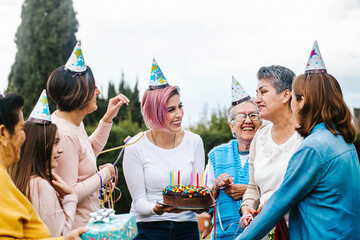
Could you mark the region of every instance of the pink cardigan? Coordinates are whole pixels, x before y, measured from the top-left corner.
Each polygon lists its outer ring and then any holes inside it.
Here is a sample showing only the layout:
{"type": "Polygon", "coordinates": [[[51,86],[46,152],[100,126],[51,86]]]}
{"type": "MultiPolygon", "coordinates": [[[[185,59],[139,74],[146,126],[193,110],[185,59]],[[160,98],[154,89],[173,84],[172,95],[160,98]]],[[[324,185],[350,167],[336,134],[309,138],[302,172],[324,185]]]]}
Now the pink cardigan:
{"type": "MultiPolygon", "coordinates": [[[[100,208],[99,194],[100,182],[100,178],[97,173],[96,157],[106,144],[112,124],[100,121],[97,128],[89,138],[82,122],[79,127],[63,118],[57,117],[56,110],[52,115],[52,121],[57,125],[60,136],[60,143],[63,149],[63,152],[59,158],[58,167],[54,170],[67,184],[73,187],[78,198],[78,202],[73,229],[85,226],[90,218],[89,213],[93,212],[100,208]]],[[[98,172],[101,175],[103,183],[108,182],[111,178],[109,170],[106,167],[98,172]]]]}
{"type": "Polygon", "coordinates": [[[44,178],[32,176],[30,180],[30,198],[31,202],[42,221],[46,224],[50,231],[52,237],[63,236],[70,232],[73,226],[78,198],[76,194],[72,194],[66,195],[62,201],[64,211],[61,207],[58,200],[56,191],[44,178]],[[65,210],[68,217],[67,218],[64,212],[65,210]]]}

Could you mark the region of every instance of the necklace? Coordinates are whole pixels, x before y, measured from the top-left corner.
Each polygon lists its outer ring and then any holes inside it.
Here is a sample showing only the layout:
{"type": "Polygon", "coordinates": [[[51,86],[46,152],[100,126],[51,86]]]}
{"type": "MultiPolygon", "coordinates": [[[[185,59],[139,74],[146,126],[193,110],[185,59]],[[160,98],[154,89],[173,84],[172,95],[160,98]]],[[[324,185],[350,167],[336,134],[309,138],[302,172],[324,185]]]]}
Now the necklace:
{"type": "MultiPolygon", "coordinates": [[[[158,146],[152,132],[152,130],[150,131],[151,133],[151,135],[154,142],[156,146],[158,146]]],[[[173,144],[172,148],[176,147],[175,146],[176,132],[174,136],[173,144]]]]}

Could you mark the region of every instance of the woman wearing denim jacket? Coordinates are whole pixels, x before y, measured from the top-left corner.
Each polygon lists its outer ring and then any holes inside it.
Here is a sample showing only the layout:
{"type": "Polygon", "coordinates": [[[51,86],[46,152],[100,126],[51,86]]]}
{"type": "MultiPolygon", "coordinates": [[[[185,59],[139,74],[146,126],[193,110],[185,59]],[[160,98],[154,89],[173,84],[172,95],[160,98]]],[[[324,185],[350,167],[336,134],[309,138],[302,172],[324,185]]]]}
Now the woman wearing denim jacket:
{"type": "Polygon", "coordinates": [[[289,225],[290,239],[360,239],[360,178],[359,159],[353,143],[356,137],[356,133],[351,114],[343,99],[342,92],[339,84],[335,78],[327,73],[317,46],[316,41],[305,73],[294,79],[291,106],[299,126],[296,129],[305,139],[289,162],[283,183],[265,205],[263,209],[237,239],[259,239],[269,231],[290,208],[289,225]]]}

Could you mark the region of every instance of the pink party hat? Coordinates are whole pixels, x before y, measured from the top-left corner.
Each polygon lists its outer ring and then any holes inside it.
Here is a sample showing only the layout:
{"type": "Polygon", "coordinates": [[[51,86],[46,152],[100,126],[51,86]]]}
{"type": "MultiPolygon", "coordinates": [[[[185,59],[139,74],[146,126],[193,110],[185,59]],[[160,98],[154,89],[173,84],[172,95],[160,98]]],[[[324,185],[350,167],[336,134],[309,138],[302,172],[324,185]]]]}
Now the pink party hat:
{"type": "Polygon", "coordinates": [[[245,90],[236,79],[232,75],[232,105],[234,106],[246,101],[250,99],[250,97],[245,90]]]}
{"type": "Polygon", "coordinates": [[[327,73],[322,56],[321,55],[318,45],[316,40],[315,40],[310,56],[307,64],[305,69],[305,73],[327,73]]]}

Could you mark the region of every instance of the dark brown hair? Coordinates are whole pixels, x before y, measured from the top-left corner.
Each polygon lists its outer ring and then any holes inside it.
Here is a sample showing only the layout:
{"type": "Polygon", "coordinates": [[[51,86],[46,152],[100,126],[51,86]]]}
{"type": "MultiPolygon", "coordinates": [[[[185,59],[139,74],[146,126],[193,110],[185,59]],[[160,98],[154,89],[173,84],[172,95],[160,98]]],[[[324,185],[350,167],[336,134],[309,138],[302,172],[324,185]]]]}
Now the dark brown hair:
{"type": "MultiPolygon", "coordinates": [[[[28,121],[24,125],[24,131],[27,137],[21,148],[20,160],[12,165],[9,172],[12,179],[18,189],[30,200],[30,178],[33,176],[37,176],[46,180],[53,188],[54,186],[52,182],[53,178],[51,172],[51,159],[53,147],[57,130],[57,126],[55,124],[43,125],[28,121]]],[[[62,209],[64,210],[60,199],[58,196],[59,203],[62,209]]]]}
{"type": "Polygon", "coordinates": [[[77,109],[81,109],[85,108],[94,95],[95,90],[96,86],[94,77],[90,67],[87,65],[87,72],[83,75],[73,72],[64,69],[64,66],[60,66],[52,72],[48,79],[47,84],[47,92],[49,96],[57,105],[59,110],[69,112],[77,109]]]}
{"type": "Polygon", "coordinates": [[[4,97],[0,95],[0,125],[4,125],[7,130],[11,135],[14,134],[14,129],[15,127],[18,123],[20,119],[19,114],[19,112],[22,108],[24,104],[24,100],[21,96],[13,94],[9,94],[4,97]]]}
{"type": "Polygon", "coordinates": [[[353,143],[356,138],[356,132],[355,127],[352,121],[353,119],[351,112],[344,101],[341,88],[337,80],[331,74],[315,73],[303,74],[296,77],[293,83],[293,89],[295,96],[294,101],[299,101],[303,95],[304,97],[304,105],[298,112],[298,119],[300,127],[296,129],[302,137],[308,136],[316,124],[323,122],[328,129],[335,135],[342,135],[344,139],[347,143],[353,143]]]}

